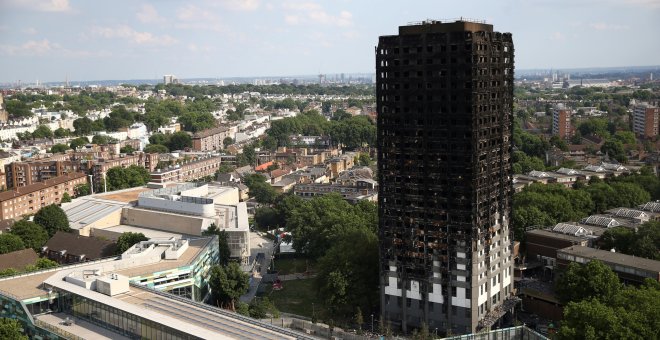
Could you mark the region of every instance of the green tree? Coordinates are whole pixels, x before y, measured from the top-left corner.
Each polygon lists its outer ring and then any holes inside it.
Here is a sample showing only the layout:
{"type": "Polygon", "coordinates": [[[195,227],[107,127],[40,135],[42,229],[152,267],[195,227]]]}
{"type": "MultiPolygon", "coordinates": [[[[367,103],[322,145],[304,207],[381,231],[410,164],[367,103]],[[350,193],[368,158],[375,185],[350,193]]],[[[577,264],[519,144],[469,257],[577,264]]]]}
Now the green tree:
{"type": "Polygon", "coordinates": [[[50,152],[53,153],[62,153],[69,149],[69,148],[70,147],[65,144],[56,144],[52,146],[50,152]]]}
{"type": "Polygon", "coordinates": [[[22,240],[19,236],[9,233],[0,234],[0,254],[4,254],[19,250],[25,249],[25,246],[22,240]]]}
{"type": "Polygon", "coordinates": [[[209,285],[211,289],[212,299],[218,306],[224,307],[228,307],[235,311],[235,303],[240,297],[246,293],[249,287],[249,275],[241,270],[240,265],[235,262],[231,262],[226,266],[212,266],[211,271],[209,285]]]}
{"type": "Polygon", "coordinates": [[[262,319],[266,318],[270,314],[273,318],[278,318],[280,313],[271,301],[266,297],[261,298],[257,298],[253,299],[248,308],[249,316],[256,319],[262,319]]]}
{"type": "Polygon", "coordinates": [[[107,171],[105,179],[109,190],[111,191],[135,187],[144,185],[150,181],[150,175],[147,169],[137,165],[132,165],[126,168],[118,167],[111,168],[107,171]]]}
{"type": "Polygon", "coordinates": [[[606,303],[614,301],[617,295],[621,291],[622,287],[616,274],[607,266],[599,261],[591,261],[584,265],[579,264],[575,262],[571,262],[564,273],[561,274],[555,285],[556,291],[560,299],[563,303],[580,301],[595,298],[606,303]]]}
{"type": "Polygon", "coordinates": [[[230,145],[233,144],[234,141],[233,140],[231,137],[227,137],[223,139],[223,147],[225,148],[230,145]]]}
{"type": "Polygon", "coordinates": [[[621,163],[627,163],[627,158],[626,153],[623,145],[620,141],[616,140],[607,140],[601,147],[601,152],[608,155],[612,158],[621,163]]]}
{"type": "Polygon", "coordinates": [[[603,249],[615,249],[617,252],[656,260],[660,260],[660,222],[646,222],[636,230],[624,227],[611,228],[605,231],[601,238],[602,246],[603,249]]]}
{"type": "Polygon", "coordinates": [[[27,104],[22,101],[14,99],[5,101],[5,108],[6,110],[12,118],[24,118],[33,116],[33,114],[30,110],[30,108],[27,104]]]}
{"type": "Polygon", "coordinates": [[[28,337],[24,333],[23,327],[18,320],[14,319],[4,318],[0,318],[0,338],[4,339],[21,340],[28,340],[28,337]]]}
{"type": "Polygon", "coordinates": [[[93,130],[92,124],[93,126],[93,124],[92,120],[86,117],[85,117],[74,120],[73,124],[75,131],[76,135],[86,135],[90,134],[93,130]]]}
{"type": "Polygon", "coordinates": [[[53,137],[53,133],[51,129],[46,125],[39,125],[36,130],[32,132],[32,138],[38,139],[39,138],[51,138],[53,137]]]}
{"type": "Polygon", "coordinates": [[[87,137],[81,137],[71,140],[70,145],[69,145],[71,149],[75,149],[74,150],[81,146],[83,146],[89,143],[89,141],[87,137]]]}
{"type": "Polygon", "coordinates": [[[219,173],[229,173],[234,171],[235,169],[235,167],[227,164],[220,164],[220,165],[216,173],[216,178],[219,173]]]}
{"type": "Polygon", "coordinates": [[[628,182],[616,182],[611,184],[612,189],[616,192],[615,199],[615,205],[621,207],[634,207],[650,201],[651,197],[650,194],[637,184],[628,182]]]}
{"type": "Polygon", "coordinates": [[[70,195],[66,192],[64,192],[62,196],[61,202],[59,203],[68,203],[72,201],[72,199],[70,195]]]}
{"type": "Polygon", "coordinates": [[[600,339],[632,339],[633,334],[626,334],[622,322],[617,315],[616,311],[597,300],[586,300],[578,302],[569,302],[565,309],[563,322],[558,334],[558,339],[587,339],[591,340],[600,339]]]}
{"type": "Polygon", "coordinates": [[[70,136],[71,132],[70,130],[62,128],[58,128],[53,132],[55,137],[58,138],[62,138],[70,136]]]}
{"type": "Polygon", "coordinates": [[[557,335],[557,339],[656,339],[660,328],[660,284],[656,281],[649,278],[639,288],[630,285],[624,289],[610,302],[600,300],[596,298],[574,302],[569,302],[564,309],[564,318],[560,329],[557,335]]]}
{"type": "Polygon", "coordinates": [[[42,227],[36,223],[25,220],[20,220],[15,223],[11,228],[11,234],[18,236],[22,241],[25,247],[34,249],[36,251],[40,251],[41,247],[48,241],[49,237],[48,232],[42,227]]]}
{"type": "Polygon", "coordinates": [[[364,319],[360,307],[356,307],[356,312],[354,318],[354,320],[358,327],[357,334],[360,335],[363,333],[362,330],[362,326],[364,323],[364,319]]]}
{"type": "Polygon", "coordinates": [[[207,229],[202,232],[202,236],[209,236],[216,235],[218,236],[219,256],[219,263],[221,266],[225,266],[228,264],[231,257],[231,250],[228,243],[228,235],[226,231],[219,229],[215,223],[212,223],[207,229]]]}
{"type": "Polygon", "coordinates": [[[372,164],[372,160],[371,159],[367,153],[360,153],[359,158],[358,156],[358,161],[357,163],[362,166],[369,166],[372,164]]]}
{"type": "Polygon", "coordinates": [[[120,149],[120,153],[131,154],[136,150],[131,146],[129,145],[126,145],[120,149]]]}
{"type": "Polygon", "coordinates": [[[265,207],[260,207],[256,209],[255,214],[255,223],[259,229],[264,231],[269,229],[273,229],[280,225],[281,225],[280,215],[276,209],[267,206],[265,207]]]}
{"type": "Polygon", "coordinates": [[[209,112],[192,112],[188,111],[190,112],[185,113],[179,117],[178,122],[182,124],[185,131],[196,132],[207,129],[213,128],[216,124],[216,120],[214,116],[209,112]]]}
{"type": "Polygon", "coordinates": [[[165,145],[157,144],[149,144],[144,148],[144,152],[147,153],[167,153],[170,151],[169,150],[165,145]]]}
{"type": "Polygon", "coordinates": [[[146,241],[150,240],[142,233],[130,232],[123,232],[117,240],[116,254],[118,255],[122,254],[129,249],[134,245],[142,241],[146,241]]]}
{"type": "Polygon", "coordinates": [[[93,144],[104,145],[111,143],[118,141],[117,140],[109,136],[105,135],[94,135],[92,139],[92,142],[93,144]]]}
{"type": "Polygon", "coordinates": [[[343,314],[349,313],[358,307],[371,313],[375,311],[371,308],[378,304],[377,288],[378,284],[378,239],[374,230],[367,225],[363,225],[353,229],[341,230],[339,235],[332,238],[331,246],[318,262],[316,284],[319,289],[319,293],[325,302],[327,307],[336,313],[343,314]]]}
{"type": "Polygon", "coordinates": [[[67,232],[71,231],[69,226],[69,222],[67,216],[63,210],[59,206],[52,204],[47,206],[40,209],[37,213],[34,218],[34,222],[39,225],[43,227],[48,233],[51,237],[58,231],[63,231],[67,232]]]}
{"type": "Polygon", "coordinates": [[[181,150],[192,147],[192,139],[190,135],[185,132],[179,131],[181,132],[176,132],[171,135],[168,142],[167,146],[169,150],[181,150]]]}
{"type": "Polygon", "coordinates": [[[81,185],[77,185],[74,189],[75,195],[76,197],[85,196],[91,194],[91,192],[89,184],[79,184],[81,185]]]}
{"type": "Polygon", "coordinates": [[[45,258],[41,258],[36,261],[35,266],[38,270],[58,267],[59,264],[55,261],[45,258]]]}
{"type": "Polygon", "coordinates": [[[275,190],[269,183],[263,182],[253,186],[249,191],[249,195],[255,198],[256,202],[267,204],[274,202],[278,194],[275,190]]]}

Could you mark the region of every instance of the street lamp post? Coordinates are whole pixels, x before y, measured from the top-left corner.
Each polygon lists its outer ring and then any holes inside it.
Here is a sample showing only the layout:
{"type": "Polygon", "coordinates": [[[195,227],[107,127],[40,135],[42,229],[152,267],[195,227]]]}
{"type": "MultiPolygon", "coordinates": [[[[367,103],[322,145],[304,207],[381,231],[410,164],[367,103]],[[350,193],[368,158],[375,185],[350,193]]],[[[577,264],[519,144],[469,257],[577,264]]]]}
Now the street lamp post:
{"type": "Polygon", "coordinates": [[[374,333],[374,315],[372,312],[371,317],[371,332],[374,333]]]}

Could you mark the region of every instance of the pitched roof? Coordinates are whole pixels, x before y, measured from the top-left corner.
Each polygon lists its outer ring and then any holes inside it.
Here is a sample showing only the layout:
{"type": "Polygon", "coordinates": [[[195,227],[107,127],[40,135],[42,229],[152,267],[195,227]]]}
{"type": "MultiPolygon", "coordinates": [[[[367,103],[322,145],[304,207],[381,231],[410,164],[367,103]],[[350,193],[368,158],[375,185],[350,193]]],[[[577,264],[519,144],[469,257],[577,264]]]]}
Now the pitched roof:
{"type": "Polygon", "coordinates": [[[0,255],[0,270],[11,268],[15,269],[19,271],[24,270],[26,266],[34,264],[39,258],[35,251],[31,248],[16,251],[5,254],[0,255]]]}
{"type": "Polygon", "coordinates": [[[85,259],[91,260],[110,256],[114,255],[116,247],[116,243],[93,237],[89,237],[77,235],[70,233],[59,231],[44,245],[50,250],[57,251],[66,250],[67,254],[80,255],[85,255],[85,259]]]}
{"type": "Polygon", "coordinates": [[[227,127],[217,127],[215,128],[208,129],[201,131],[200,131],[194,134],[192,138],[203,138],[217,134],[225,132],[229,130],[227,127]]]}

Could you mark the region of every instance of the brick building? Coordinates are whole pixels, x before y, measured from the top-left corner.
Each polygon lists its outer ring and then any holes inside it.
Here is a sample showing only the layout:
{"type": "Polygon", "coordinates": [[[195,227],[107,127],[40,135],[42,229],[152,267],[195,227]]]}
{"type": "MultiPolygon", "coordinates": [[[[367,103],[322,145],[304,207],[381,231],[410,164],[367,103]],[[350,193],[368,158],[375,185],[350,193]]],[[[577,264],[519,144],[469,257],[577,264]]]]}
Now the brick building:
{"type": "Polygon", "coordinates": [[[635,106],[633,113],[633,131],[639,136],[649,138],[657,136],[658,132],[660,109],[647,103],[642,103],[635,106]]]}
{"type": "Polygon", "coordinates": [[[562,107],[554,110],[553,113],[553,117],[552,134],[557,136],[563,139],[568,139],[572,136],[571,117],[571,111],[562,107]]]}
{"type": "Polygon", "coordinates": [[[159,183],[178,182],[185,182],[200,179],[209,176],[214,176],[221,163],[221,157],[205,157],[175,165],[164,169],[160,169],[151,173],[151,182],[159,183]]]}
{"type": "Polygon", "coordinates": [[[209,129],[198,132],[193,135],[192,140],[193,145],[192,149],[196,151],[213,151],[225,149],[224,148],[223,140],[228,137],[232,137],[231,130],[225,127],[217,127],[215,128],[209,129]]]}
{"type": "Polygon", "coordinates": [[[19,218],[26,215],[34,214],[39,211],[42,207],[52,204],[59,204],[64,193],[68,193],[70,197],[75,197],[75,186],[87,183],[86,175],[82,173],[71,173],[40,182],[21,187],[15,188],[13,190],[0,193],[0,220],[15,218],[19,218]]]}
{"type": "Polygon", "coordinates": [[[15,162],[5,165],[6,185],[8,189],[22,187],[71,173],[84,172],[84,169],[80,162],[76,161],[64,160],[45,159],[36,161],[22,162],[15,162]]]}

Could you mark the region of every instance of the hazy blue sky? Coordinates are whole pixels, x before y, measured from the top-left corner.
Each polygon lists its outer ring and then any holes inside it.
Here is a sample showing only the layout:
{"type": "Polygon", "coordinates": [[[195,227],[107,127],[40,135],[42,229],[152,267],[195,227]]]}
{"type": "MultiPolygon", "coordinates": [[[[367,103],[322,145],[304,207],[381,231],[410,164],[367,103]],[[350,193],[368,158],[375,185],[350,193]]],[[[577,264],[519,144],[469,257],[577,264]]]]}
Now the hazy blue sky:
{"type": "Polygon", "coordinates": [[[398,26],[412,21],[464,17],[487,20],[499,31],[513,33],[517,68],[557,68],[660,65],[660,0],[487,0],[481,1],[429,0],[423,1],[351,0],[315,1],[272,0],[156,1],[122,0],[87,1],[79,0],[0,0],[0,82],[62,81],[67,76],[71,80],[160,78],[164,74],[176,74],[178,78],[293,75],[327,73],[374,72],[374,48],[379,35],[396,34],[398,26]]]}

